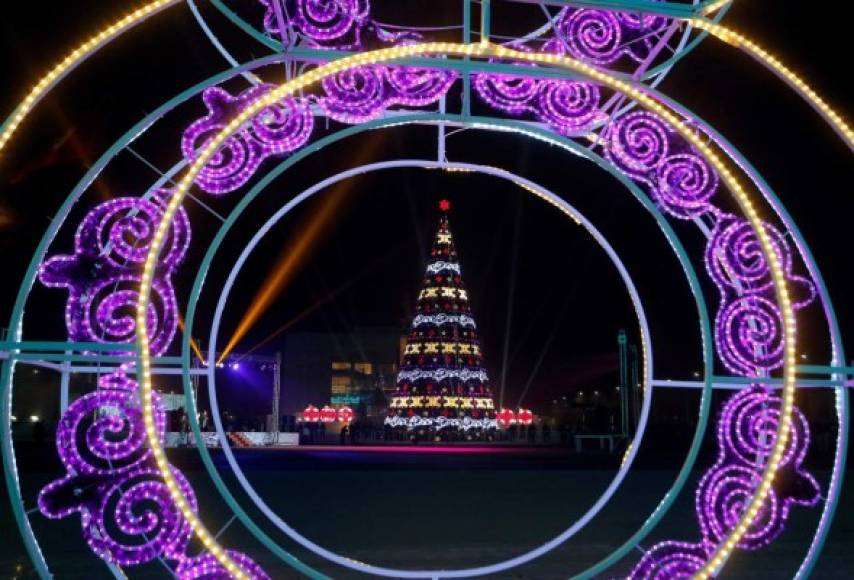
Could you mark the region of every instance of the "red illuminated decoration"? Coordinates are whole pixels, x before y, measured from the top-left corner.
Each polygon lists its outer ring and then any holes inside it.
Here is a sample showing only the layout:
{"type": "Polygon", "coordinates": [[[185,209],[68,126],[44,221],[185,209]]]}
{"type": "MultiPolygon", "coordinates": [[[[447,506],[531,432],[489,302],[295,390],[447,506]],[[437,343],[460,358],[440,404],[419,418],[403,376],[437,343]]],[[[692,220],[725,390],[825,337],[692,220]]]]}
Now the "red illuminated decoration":
{"type": "Polygon", "coordinates": [[[439,209],[443,212],[447,212],[451,209],[451,205],[450,201],[446,199],[442,199],[439,203],[439,209]]]}
{"type": "Polygon", "coordinates": [[[317,408],[310,404],[303,412],[303,417],[304,421],[309,422],[316,422],[320,420],[320,412],[317,408]]]}
{"type": "Polygon", "coordinates": [[[515,423],[516,423],[516,417],[514,412],[510,409],[502,408],[497,414],[496,416],[498,423],[501,427],[507,427],[515,423]]]}
{"type": "Polygon", "coordinates": [[[337,411],[332,407],[326,405],[319,411],[320,421],[326,423],[334,422],[337,419],[338,415],[337,411]]]}
{"type": "Polygon", "coordinates": [[[532,412],[528,409],[520,408],[516,414],[516,419],[517,423],[524,426],[531,425],[533,421],[534,416],[532,412]]]}
{"type": "Polygon", "coordinates": [[[339,408],[337,413],[338,421],[345,423],[348,423],[352,421],[354,417],[354,411],[349,407],[346,406],[339,408]]]}

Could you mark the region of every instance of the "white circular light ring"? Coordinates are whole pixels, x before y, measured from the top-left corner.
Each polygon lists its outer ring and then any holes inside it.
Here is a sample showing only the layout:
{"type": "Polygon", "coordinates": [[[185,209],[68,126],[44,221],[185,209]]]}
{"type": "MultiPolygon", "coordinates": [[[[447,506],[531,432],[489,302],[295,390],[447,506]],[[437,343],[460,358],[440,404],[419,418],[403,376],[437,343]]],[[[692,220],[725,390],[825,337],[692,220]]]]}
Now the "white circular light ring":
{"type": "Polygon", "coordinates": [[[608,502],[622,483],[636,456],[647,425],[652,395],[653,362],[650,333],[646,316],[635,285],[618,255],[600,232],[570,204],[554,193],[527,179],[505,170],[491,166],[467,163],[406,159],[367,164],[347,170],[316,183],[287,202],[258,229],[236,260],[221,290],[212,322],[207,357],[209,403],[220,446],[233,473],[241,487],[257,508],[281,531],[297,543],[319,556],[337,564],[363,573],[396,578],[457,578],[499,573],[534,560],[561,545],[581,530],[608,502]],[[234,455],[222,424],[216,392],[215,371],[217,341],[222,315],[232,287],[245,262],[258,244],[278,221],[298,205],[316,193],[340,181],[365,173],[396,168],[450,169],[486,174],[513,182],[556,207],[587,230],[607,255],[617,270],[626,287],[639,322],[644,363],[643,374],[643,403],[636,432],[627,453],[611,483],[589,509],[569,527],[540,546],[518,556],[494,564],[459,570],[403,570],[370,565],[331,551],[307,538],[287,523],[270,508],[248,480],[234,455]]]}

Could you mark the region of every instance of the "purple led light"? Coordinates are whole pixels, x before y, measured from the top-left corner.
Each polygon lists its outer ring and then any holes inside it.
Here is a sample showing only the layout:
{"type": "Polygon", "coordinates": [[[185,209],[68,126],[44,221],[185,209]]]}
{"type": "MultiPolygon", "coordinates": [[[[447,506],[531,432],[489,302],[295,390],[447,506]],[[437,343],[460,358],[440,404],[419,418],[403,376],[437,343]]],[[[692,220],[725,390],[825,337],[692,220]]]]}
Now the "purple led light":
{"type": "MultiPolygon", "coordinates": [[[[308,99],[289,98],[263,110],[255,116],[249,126],[244,128],[228,139],[198,175],[196,182],[203,190],[214,195],[220,195],[233,191],[248,181],[265,158],[291,152],[301,147],[309,140],[313,127],[313,119],[308,99]]],[[[261,85],[250,88],[234,97],[218,87],[213,87],[205,90],[202,98],[209,112],[206,116],[194,122],[185,130],[181,145],[184,156],[189,161],[195,160],[196,152],[203,147],[238,113],[271,90],[272,85],[261,85]]]]}
{"type": "MultiPolygon", "coordinates": [[[[285,4],[286,12],[292,17],[288,24],[297,29],[314,47],[323,48],[352,49],[361,47],[363,30],[369,23],[370,5],[368,0],[287,0],[285,4]]],[[[279,0],[259,0],[266,9],[264,17],[264,27],[267,32],[280,37],[281,31],[273,2],[279,0]]]]}
{"type": "MultiPolygon", "coordinates": [[[[694,565],[702,566],[714,546],[723,541],[738,523],[761,481],[762,471],[774,446],[782,401],[779,396],[767,392],[760,387],[754,386],[737,393],[729,399],[722,410],[717,429],[718,455],[715,464],[706,471],[699,483],[695,495],[695,507],[703,541],[699,544],[686,544],[669,541],[659,543],[646,553],[631,572],[630,579],[671,578],[666,574],[673,572],[690,576],[694,565]],[[679,562],[675,569],[670,566],[679,562]]],[[[809,444],[809,429],[805,415],[795,406],[792,427],[775,483],[757,517],[739,543],[738,549],[756,550],[770,543],[783,532],[792,505],[813,506],[821,500],[820,485],[802,466],[809,444]]]]}
{"type": "MultiPolygon", "coordinates": [[[[560,134],[570,136],[579,135],[589,130],[593,124],[605,118],[600,109],[601,99],[598,85],[587,82],[550,80],[518,75],[482,73],[473,75],[473,85],[478,96],[492,107],[514,116],[531,115],[548,124],[560,134]]],[[[559,43],[551,42],[544,45],[543,50],[560,54],[564,54],[563,46],[559,43]]],[[[529,51],[529,47],[513,46],[515,50],[529,51]]],[[[527,63],[515,63],[524,66],[533,66],[527,63]]]]}
{"type": "Polygon", "coordinates": [[[555,29],[556,36],[565,42],[570,54],[576,58],[601,65],[606,65],[614,62],[621,57],[622,28],[614,12],[594,10],[581,9],[579,10],[567,10],[556,20],[555,29]]]}
{"type": "Polygon", "coordinates": [[[659,36],[669,27],[672,21],[660,16],[650,15],[641,15],[629,12],[617,12],[588,9],[564,8],[556,19],[554,27],[556,39],[566,46],[569,53],[575,58],[598,65],[611,67],[619,62],[622,56],[627,56],[632,61],[639,63],[647,59],[659,40],[659,36]]]}
{"type": "Polygon", "coordinates": [[[656,115],[645,111],[637,111],[621,116],[608,127],[604,153],[622,172],[647,188],[650,195],[660,208],[672,217],[683,219],[692,219],[709,212],[719,211],[709,202],[718,189],[718,176],[703,159],[656,115]]]}
{"type": "MultiPolygon", "coordinates": [[[[136,384],[121,371],[99,378],[99,389],[74,401],[63,415],[57,429],[57,449],[67,474],[43,488],[38,497],[39,510],[47,517],[56,519],[79,513],[84,537],[93,551],[106,560],[122,565],[137,565],[161,556],[172,559],[178,558],[186,547],[191,531],[172,500],[148,449],[136,384]]],[[[165,428],[165,411],[156,395],[153,404],[157,435],[163,441],[165,428]]],[[[196,506],[192,490],[181,473],[173,469],[178,483],[194,510],[196,506]]]]}
{"type": "MultiPolygon", "coordinates": [[[[230,580],[231,577],[211,553],[206,552],[202,555],[190,558],[188,557],[181,560],[176,571],[176,577],[180,580],[230,580]]],[[[268,580],[269,577],[260,566],[244,554],[236,551],[228,550],[227,553],[234,563],[238,565],[245,574],[254,580],[268,580]]]]}
{"type": "MultiPolygon", "coordinates": [[[[721,414],[717,434],[720,447],[717,463],[702,477],[697,490],[695,503],[702,534],[710,543],[719,543],[735,526],[758,486],[764,465],[773,447],[779,420],[779,411],[782,401],[778,396],[767,393],[760,387],[753,387],[740,392],[728,400],[721,414]]],[[[813,506],[820,500],[820,488],[814,477],[803,469],[802,465],[809,443],[808,424],[802,412],[795,407],[792,428],[777,478],[778,482],[759,514],[738,546],[742,549],[755,550],[771,542],[783,531],[791,505],[813,506]]]]}
{"type": "Polygon", "coordinates": [[[343,123],[355,124],[378,118],[389,106],[400,105],[411,107],[419,107],[438,101],[448,90],[458,76],[456,72],[412,67],[389,67],[381,65],[370,65],[347,70],[322,80],[323,95],[318,100],[318,104],[329,117],[343,123]]]}
{"type": "Polygon", "coordinates": [[[645,554],[629,575],[630,580],[679,580],[691,578],[703,567],[708,558],[707,547],[703,544],[697,544],[669,541],[665,541],[656,545],[645,554]]]}
{"type": "MultiPolygon", "coordinates": [[[[69,294],[66,304],[65,320],[69,338],[74,341],[111,342],[133,343],[134,339],[136,293],[140,278],[141,264],[150,244],[155,225],[160,220],[161,210],[167,191],[159,191],[150,199],[120,198],[100,204],[90,211],[81,223],[75,235],[74,255],[60,255],[49,258],[40,267],[38,279],[47,286],[67,289],[69,294]]],[[[190,239],[189,221],[182,208],[176,215],[157,267],[148,314],[152,353],[161,354],[168,347],[177,329],[177,313],[171,275],[186,253],[190,239]]]]}
{"type": "MultiPolygon", "coordinates": [[[[715,337],[718,355],[730,371],[745,376],[759,376],[783,365],[782,318],[774,297],[770,269],[761,251],[758,239],[747,221],[730,214],[719,213],[705,252],[706,270],[721,292],[721,301],[715,321],[715,337]]],[[[805,307],[815,299],[815,287],[808,279],[792,274],[792,251],[785,237],[773,226],[764,224],[795,298],[793,306],[796,310],[805,307]]]]}

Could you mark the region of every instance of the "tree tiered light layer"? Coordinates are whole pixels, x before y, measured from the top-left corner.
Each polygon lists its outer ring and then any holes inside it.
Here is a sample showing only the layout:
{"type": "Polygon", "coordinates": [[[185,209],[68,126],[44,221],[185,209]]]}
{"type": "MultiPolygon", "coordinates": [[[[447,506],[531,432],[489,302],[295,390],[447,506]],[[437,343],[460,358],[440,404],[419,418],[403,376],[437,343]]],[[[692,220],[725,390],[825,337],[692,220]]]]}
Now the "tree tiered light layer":
{"type": "Polygon", "coordinates": [[[460,266],[448,220],[449,203],[443,200],[439,205],[442,212],[416,308],[416,313],[411,324],[395,392],[391,400],[386,425],[411,429],[421,428],[437,431],[445,429],[475,430],[494,429],[498,427],[493,399],[467,292],[462,280],[460,266]]]}

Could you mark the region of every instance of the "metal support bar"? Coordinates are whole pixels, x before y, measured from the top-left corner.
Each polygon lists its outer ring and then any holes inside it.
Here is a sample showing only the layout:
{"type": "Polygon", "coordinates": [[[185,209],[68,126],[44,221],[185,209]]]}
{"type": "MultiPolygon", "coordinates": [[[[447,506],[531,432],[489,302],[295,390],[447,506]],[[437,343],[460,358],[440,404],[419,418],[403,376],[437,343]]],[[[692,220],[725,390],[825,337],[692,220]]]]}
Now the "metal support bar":
{"type": "Polygon", "coordinates": [[[491,14],[491,0],[481,0],[481,24],[480,39],[481,43],[485,44],[489,42],[490,36],[491,14]]]}
{"type": "MultiPolygon", "coordinates": [[[[462,98],[462,115],[463,119],[467,119],[471,113],[471,90],[470,73],[466,70],[462,72],[462,83],[463,87],[462,98]]],[[[467,44],[471,42],[471,0],[463,0],[463,42],[467,44]]]]}
{"type": "Polygon", "coordinates": [[[273,423],[272,428],[275,443],[279,443],[280,419],[280,403],[281,381],[282,356],[280,351],[276,351],[275,358],[273,385],[272,418],[273,423]]]}
{"type": "MultiPolygon", "coordinates": [[[[782,379],[768,378],[724,377],[713,377],[712,389],[731,390],[740,390],[749,385],[755,384],[774,389],[782,388],[783,384],[782,379]]],[[[854,387],[854,380],[849,380],[799,379],[796,381],[798,389],[808,388],[838,387],[842,386],[850,388],[854,387]]],[[[659,380],[653,379],[650,384],[654,387],[665,388],[688,388],[703,389],[704,381],[672,380],[667,379],[659,380]]]]}
{"type": "MultiPolygon", "coordinates": [[[[60,383],[60,413],[64,414],[69,405],[70,383],[70,362],[64,362],[61,366],[62,369],[60,383]]],[[[70,351],[65,351],[66,354],[70,354],[70,351]]]]}

